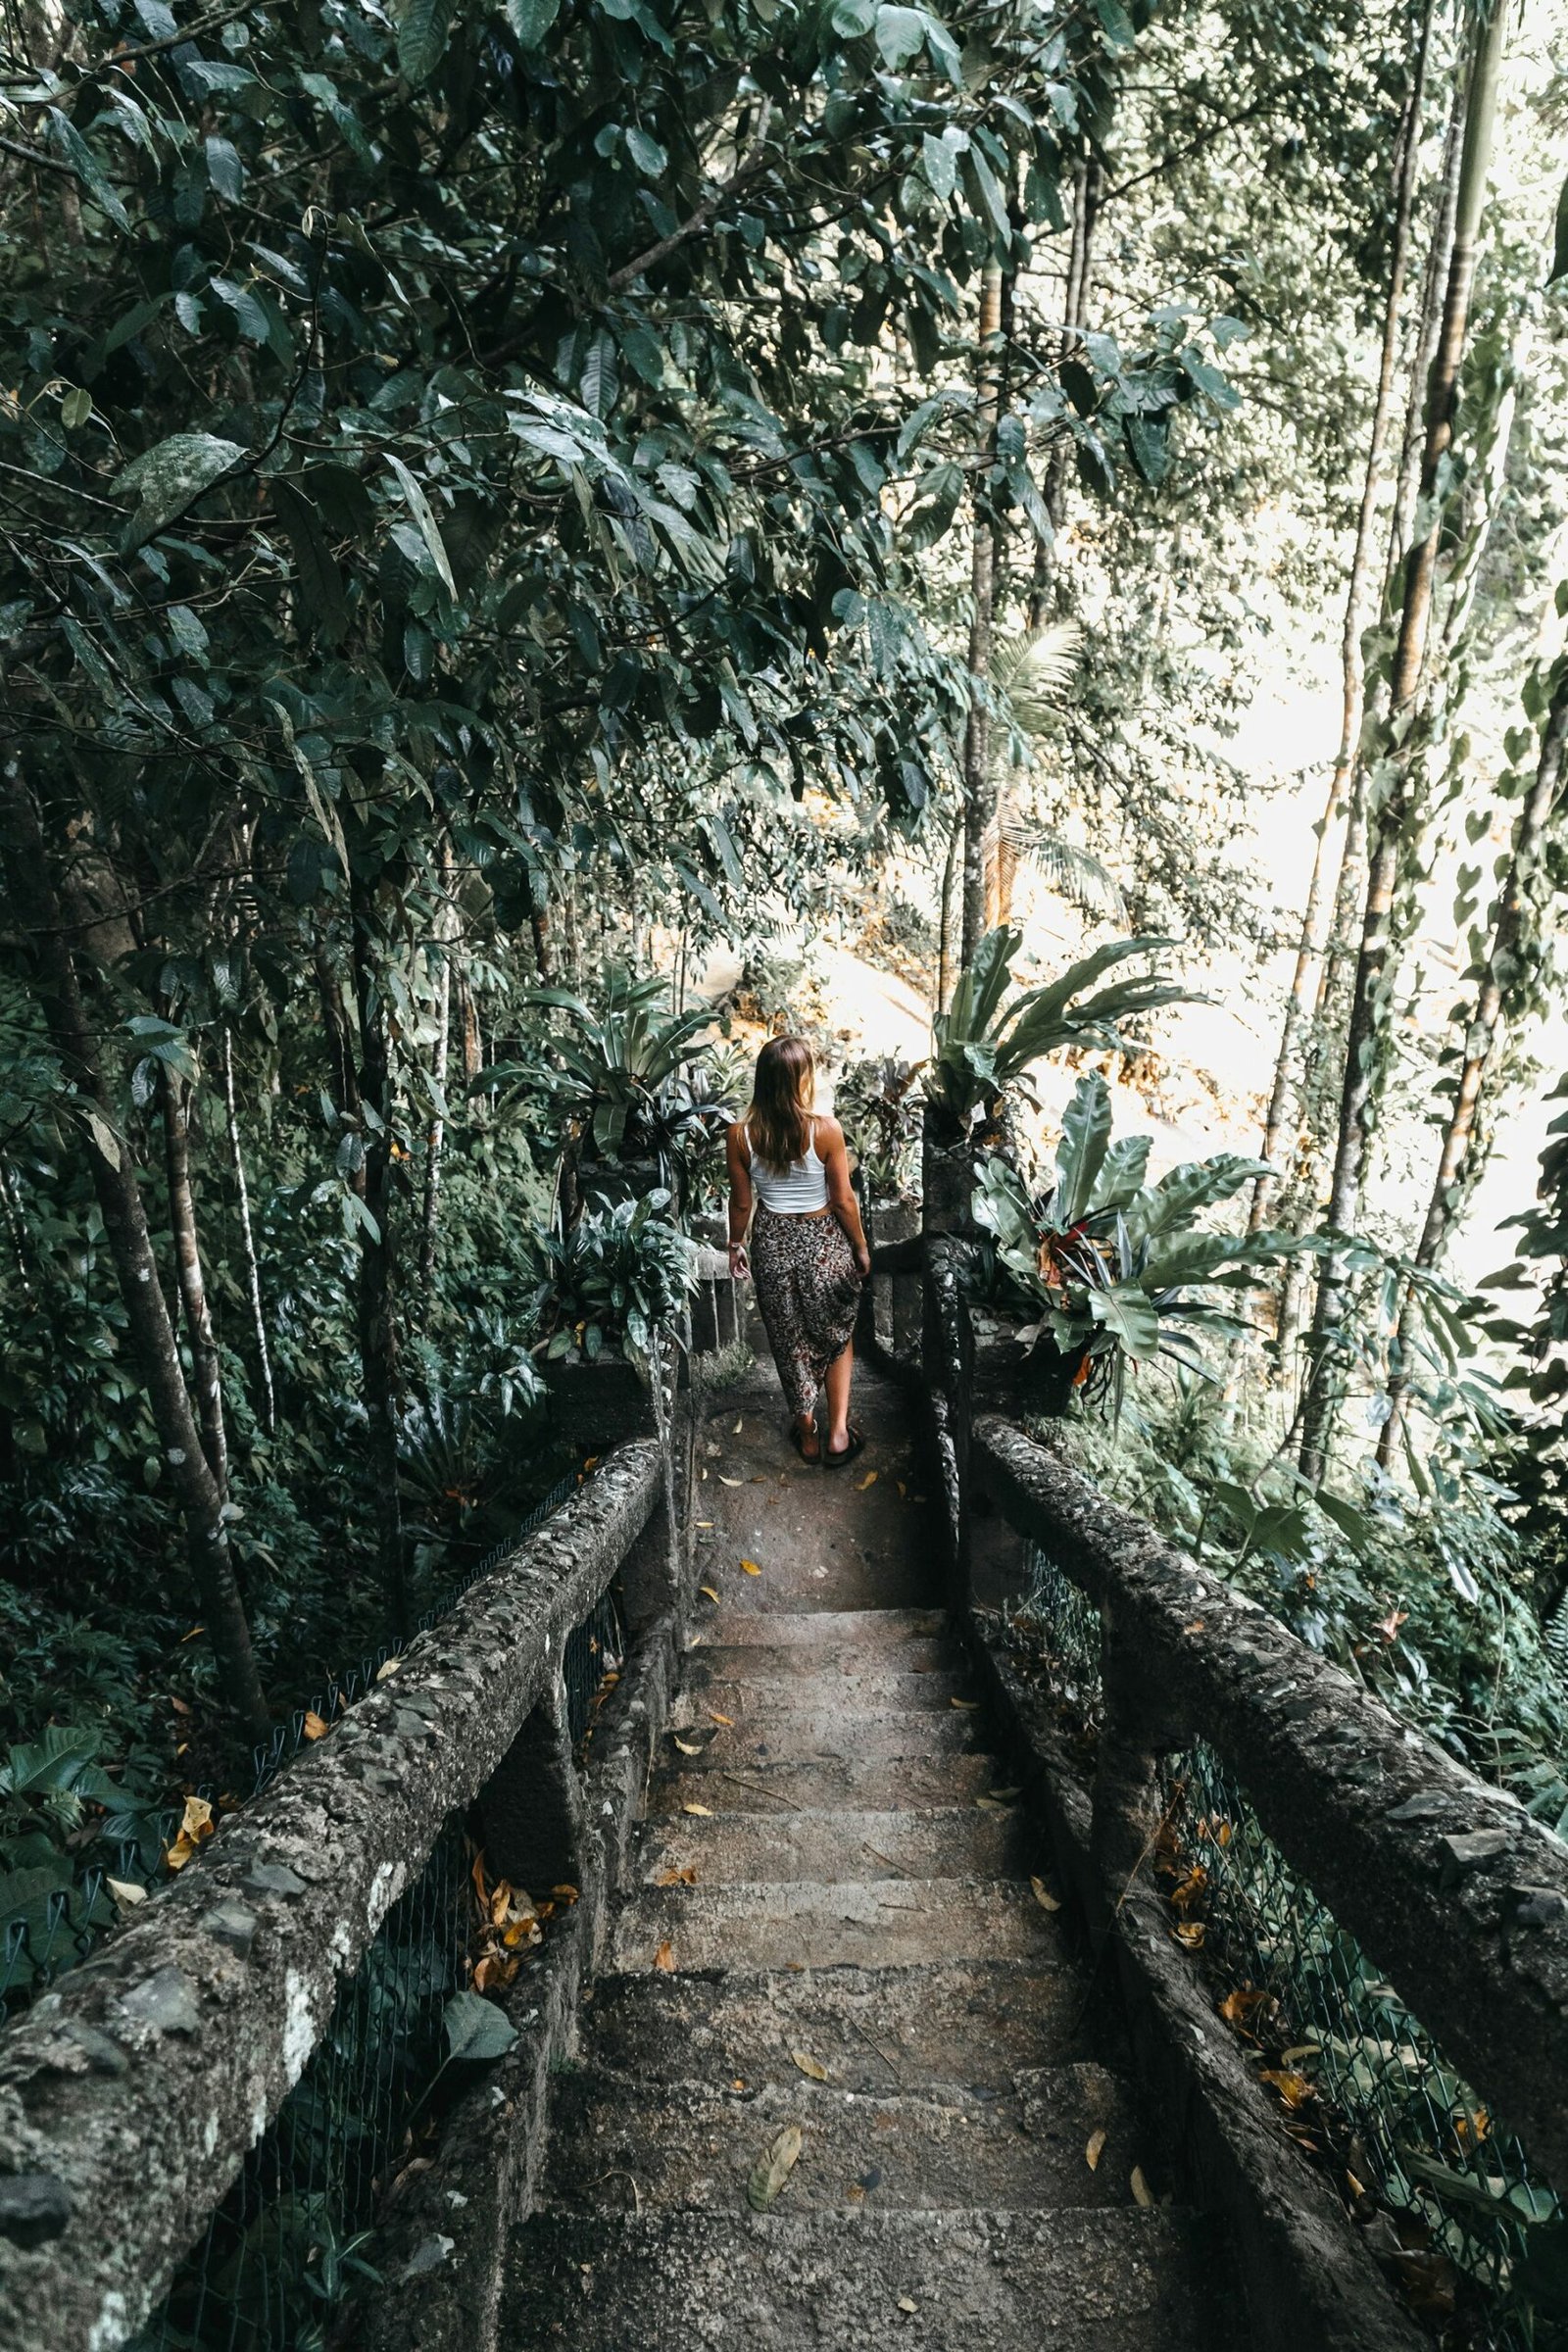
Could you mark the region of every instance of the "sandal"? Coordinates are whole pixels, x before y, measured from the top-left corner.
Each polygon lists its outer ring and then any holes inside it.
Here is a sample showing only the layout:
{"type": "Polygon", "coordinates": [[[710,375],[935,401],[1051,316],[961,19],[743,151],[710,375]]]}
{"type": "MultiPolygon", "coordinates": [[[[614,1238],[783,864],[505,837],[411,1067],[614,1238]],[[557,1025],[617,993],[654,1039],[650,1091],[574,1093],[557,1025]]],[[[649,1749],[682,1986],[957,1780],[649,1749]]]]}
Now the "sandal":
{"type": "Polygon", "coordinates": [[[852,1424],[848,1432],[848,1443],[843,1448],[836,1450],[823,1444],[821,1457],[825,1467],[841,1467],[854,1460],[863,1449],[866,1442],[863,1432],[852,1424]]]}
{"type": "Polygon", "coordinates": [[[808,1466],[819,1466],[823,1456],[822,1441],[813,1421],[809,1426],[810,1434],[816,1437],[816,1452],[808,1453],[805,1442],[807,1434],[798,1423],[792,1423],[790,1435],[792,1445],[803,1461],[808,1466]]]}

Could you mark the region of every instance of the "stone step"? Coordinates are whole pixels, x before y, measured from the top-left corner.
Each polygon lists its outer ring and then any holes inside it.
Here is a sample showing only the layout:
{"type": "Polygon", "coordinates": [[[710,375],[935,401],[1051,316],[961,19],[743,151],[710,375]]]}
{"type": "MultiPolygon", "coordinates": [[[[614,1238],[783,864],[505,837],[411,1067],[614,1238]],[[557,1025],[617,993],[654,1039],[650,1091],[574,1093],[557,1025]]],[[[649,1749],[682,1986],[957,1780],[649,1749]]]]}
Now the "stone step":
{"type": "Polygon", "coordinates": [[[921,1758],[808,1760],[725,1749],[715,1754],[709,1742],[697,1758],[687,1758],[666,1739],[662,1752],[666,1767],[650,1781],[645,1809],[651,1820],[679,1816],[688,1802],[706,1803],[713,1811],[752,1811],[778,1817],[797,1810],[923,1808],[973,1803],[994,1788],[1004,1785],[1005,1767],[990,1755],[977,1752],[946,1752],[921,1758]]]}
{"type": "Polygon", "coordinates": [[[1144,2155],[1119,2082],[1101,2066],[1073,2062],[1021,2075],[1013,2094],[981,2098],[957,2088],[939,2093],[862,2093],[797,2079],[745,2093],[716,2093],[695,2084],[669,2084],[653,2092],[632,2078],[583,2067],[557,2078],[552,2108],[554,2145],[542,2196],[550,2209],[606,2213],[669,2208],[744,2214],[751,2172],[788,2127],[799,2128],[802,2148],[779,2199],[790,2212],[854,2208],[932,2212],[973,2207],[1098,2209],[1132,2202],[1131,2176],[1144,2155]]]}
{"type": "MultiPolygon", "coordinates": [[[[906,1675],[953,1671],[960,1662],[957,1650],[945,1635],[910,1635],[894,1642],[822,1641],[807,1642],[723,1642],[699,1635],[686,1653],[684,1672],[689,1686],[700,1687],[713,1682],[757,1679],[770,1682],[819,1674],[835,1677],[888,1671],[906,1675]]],[[[778,1620],[759,1618],[760,1631],[778,1620]]]]}
{"type": "MultiPolygon", "coordinates": [[[[683,1759],[687,1769],[697,1771],[722,1764],[733,1765],[765,1756],[811,1761],[851,1760],[864,1763],[916,1761],[968,1752],[983,1743],[977,1709],[865,1708],[852,1714],[826,1700],[817,1706],[777,1706],[755,1718],[721,1727],[710,1721],[702,1729],[702,1754],[683,1759]]],[[[676,1725],[683,1737],[690,1726],[676,1725]]]]}
{"type": "Polygon", "coordinates": [[[906,2092],[953,2082],[977,2090],[1005,2091],[1019,2071],[1081,2055],[1083,1987],[1076,1972],[1058,1951],[1034,1961],[937,1962],[909,1969],[841,1967],[709,1977],[650,1973],[603,1978],[584,2013],[584,2056],[643,2082],[702,2082],[714,2088],[785,2079],[794,2071],[792,2051],[814,2057],[839,2088],[906,2092]]]}
{"type": "Polygon", "coordinates": [[[894,1649],[912,1642],[943,1640],[949,1628],[945,1612],[936,1608],[758,1612],[719,1608],[703,1625],[704,1645],[830,1650],[847,1646],[858,1654],[894,1649]]]}
{"type": "Polygon", "coordinates": [[[575,2352],[1225,2352],[1233,2337],[1210,2298],[1218,2265],[1209,2230],[1183,2214],[1137,2209],[1042,2214],[976,2211],[932,2215],[868,2211],[733,2216],[662,2212],[634,2217],[536,2215],[514,2234],[499,2341],[516,2347],[569,2346],[575,2352]]]}
{"type": "Polygon", "coordinates": [[[1021,1869],[1028,1842],[1023,1815],[1005,1809],[982,1810],[972,1805],[915,1810],[819,1810],[795,1813],[716,1810],[712,1819],[683,1816],[644,1826],[637,1866],[643,1884],[658,1885],[670,1871],[695,1870],[695,1885],[710,1886],[733,1883],[1011,1876],[1021,1869]]]}
{"type": "Polygon", "coordinates": [[[1026,1886],[1008,1880],[947,1880],[737,1885],[714,1887],[641,1888],[627,1898],[615,1920],[610,1967],[630,1973],[662,1966],[662,1973],[831,1966],[908,1967],[945,1959],[1037,1959],[1059,1948],[1059,1934],[1026,1886]]]}
{"type": "Polygon", "coordinates": [[[800,1672],[770,1677],[745,1669],[739,1676],[716,1677],[698,1669],[688,1672],[672,1720],[708,1725],[714,1711],[740,1721],[764,1723],[805,1715],[855,1723],[869,1715],[954,1709],[954,1699],[973,1697],[972,1680],[948,1668],[914,1672],[889,1670],[800,1672]]]}

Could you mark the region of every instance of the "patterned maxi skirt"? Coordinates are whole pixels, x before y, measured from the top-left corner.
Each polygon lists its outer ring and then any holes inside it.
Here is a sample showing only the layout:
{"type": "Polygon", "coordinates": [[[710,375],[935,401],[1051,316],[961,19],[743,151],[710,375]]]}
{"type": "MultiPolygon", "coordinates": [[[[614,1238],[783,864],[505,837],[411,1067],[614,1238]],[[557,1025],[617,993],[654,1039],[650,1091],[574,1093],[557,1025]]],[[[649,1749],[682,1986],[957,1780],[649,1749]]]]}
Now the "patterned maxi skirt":
{"type": "Polygon", "coordinates": [[[812,1412],[829,1365],[843,1352],[853,1337],[861,1285],[849,1239],[835,1216],[778,1213],[758,1202],[751,1237],[751,1259],[759,1305],[792,1416],[807,1416],[812,1412]]]}

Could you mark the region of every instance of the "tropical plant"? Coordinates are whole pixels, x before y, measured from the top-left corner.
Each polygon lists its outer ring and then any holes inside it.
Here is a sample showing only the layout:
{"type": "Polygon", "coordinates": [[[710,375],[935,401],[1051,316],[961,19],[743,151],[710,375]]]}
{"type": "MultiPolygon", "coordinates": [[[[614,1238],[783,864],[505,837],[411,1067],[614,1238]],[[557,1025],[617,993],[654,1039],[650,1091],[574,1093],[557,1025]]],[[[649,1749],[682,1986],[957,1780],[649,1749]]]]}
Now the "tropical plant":
{"type": "Polygon", "coordinates": [[[924,1079],[925,1094],[955,1135],[964,1135],[996,1114],[1009,1088],[1033,1100],[1028,1073],[1048,1054],[1071,1047],[1115,1051],[1126,1050],[1119,1023],[1159,1006],[1191,999],[1180,983],[1156,973],[1096,987],[1104,974],[1129,958],[1152,956],[1174,944],[1162,938],[1141,937],[1107,943],[1073,963],[1053,982],[1024,991],[1005,1004],[1022,934],[1004,925],[987,933],[947,1006],[933,1023],[933,1049],[924,1079]]]}
{"type": "Polygon", "coordinates": [[[1027,1350],[1049,1336],[1062,1355],[1075,1358],[1085,1379],[1102,1364],[1120,1386],[1125,1365],[1165,1354],[1200,1374],[1207,1369],[1196,1336],[1202,1329],[1230,1337],[1246,1327],[1208,1294],[1246,1282],[1246,1269],[1302,1243],[1268,1234],[1250,1236],[1208,1230],[1200,1221],[1203,1211],[1232,1198],[1260,1171],[1257,1162],[1230,1153],[1179,1165],[1152,1186],[1146,1180],[1152,1140],[1143,1135],[1113,1142],[1110,1092],[1103,1078],[1093,1072],[1080,1079],[1066,1110],[1050,1188],[1036,1196],[1018,1171],[996,1155],[980,1163],[973,1202],[976,1221],[993,1240],[997,1263],[1029,1317],[1017,1337],[1027,1350]]]}
{"type": "Polygon", "coordinates": [[[646,1376],[663,1341],[674,1331],[696,1285],[696,1248],[673,1220],[672,1195],[659,1187],[634,1200],[589,1205],[564,1235],[554,1231],[541,1239],[546,1271],[533,1301],[543,1335],[535,1349],[549,1361],[592,1362],[619,1353],[646,1376]]]}
{"type": "Polygon", "coordinates": [[[637,977],[622,965],[608,965],[603,976],[603,1009],[598,1011],[574,991],[554,986],[527,991],[524,1004],[567,1014],[570,1034],[550,1039],[558,1068],[506,1065],[485,1074],[485,1084],[517,1079],[548,1091],[560,1111],[592,1141],[598,1155],[610,1161],[672,1155],[689,1135],[719,1115],[685,1081],[711,1050],[702,1034],[713,1026],[712,1010],[704,1003],[680,1012],[671,1008],[667,983],[660,976],[637,977]]]}
{"type": "Polygon", "coordinates": [[[834,1108],[857,1153],[866,1194],[871,1200],[895,1201],[906,1196],[917,1181],[919,1141],[918,1066],[888,1056],[854,1062],[843,1071],[834,1088],[834,1108]]]}
{"type": "Polygon", "coordinates": [[[1020,782],[1051,736],[1066,690],[1078,671],[1085,638],[1077,622],[1064,621],[1031,629],[992,645],[990,680],[1005,710],[1007,727],[994,726],[987,735],[997,811],[997,891],[1004,920],[1010,919],[1012,877],[1019,863],[1031,865],[1052,889],[1090,918],[1125,925],[1127,910],[1122,891],[1104,862],[1090,850],[1037,820],[1022,805],[1020,782]]]}

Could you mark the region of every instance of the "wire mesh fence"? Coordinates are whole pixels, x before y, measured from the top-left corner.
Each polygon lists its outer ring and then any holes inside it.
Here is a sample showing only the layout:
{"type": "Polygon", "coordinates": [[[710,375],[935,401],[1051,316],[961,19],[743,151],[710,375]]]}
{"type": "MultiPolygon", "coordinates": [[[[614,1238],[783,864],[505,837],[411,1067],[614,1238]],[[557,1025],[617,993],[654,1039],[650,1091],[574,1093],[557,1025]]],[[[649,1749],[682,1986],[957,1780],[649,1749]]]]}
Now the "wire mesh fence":
{"type": "MultiPolygon", "coordinates": [[[[1568,2352],[1568,2217],[1519,2142],[1455,2073],[1418,2020],[1268,1838],[1224,1758],[1201,1741],[1168,1765],[1165,1815],[1152,1863],[1172,1913],[1172,1933],[1209,1974],[1220,2014],[1250,2049],[1287,2131],[1329,2175],[1423,2321],[1451,2352],[1568,2352]]],[[[1092,1737],[1101,1708],[1099,1614],[1054,1560],[1032,1548],[1027,1589],[1013,1616],[1014,1636],[1030,1642],[1060,1707],[1092,1737]]]]}
{"type": "MultiPolygon", "coordinates": [[[[386,2191],[439,2117],[444,2091],[457,2078],[454,1999],[488,1981],[475,1956],[492,1947],[495,1889],[485,1876],[483,1858],[457,1816],[446,1824],[419,1878],[390,1910],[353,1979],[342,1989],[322,2040],[177,2277],[169,2298],[129,2352],[325,2352],[342,2338],[348,2303],[364,2285],[377,2278],[375,2225],[386,2191]]],[[[565,1640],[563,1667],[572,1741],[581,1748],[598,1706],[620,1673],[625,1643],[614,1594],[609,1590],[565,1640]]],[[[555,1914],[555,1904],[540,1902],[539,1917],[555,1914]]],[[[514,1961],[494,1983],[509,1982],[514,1961]]]]}
{"type": "MultiPolygon", "coordinates": [[[[7,1879],[9,1914],[0,1933],[0,2026],[83,1958],[122,1914],[112,1885],[143,1889],[163,1874],[163,1858],[177,1838],[182,1808],[173,1807],[139,1817],[134,1837],[100,1837],[86,1855],[69,1864],[42,1838],[37,1862],[7,1879]]],[[[260,1794],[292,1757],[370,1688],[386,1661],[413,1636],[387,1642],[367,1654],[275,1727],[270,1739],[253,1751],[252,1794],[260,1794]]],[[[559,1481],[512,1534],[447,1585],[412,1628],[416,1635],[435,1625],[464,1594],[560,1508],[580,1483],[575,1472],[559,1481]]],[[[192,1792],[203,1802],[214,1803],[217,1791],[203,1787],[192,1792]]]]}

